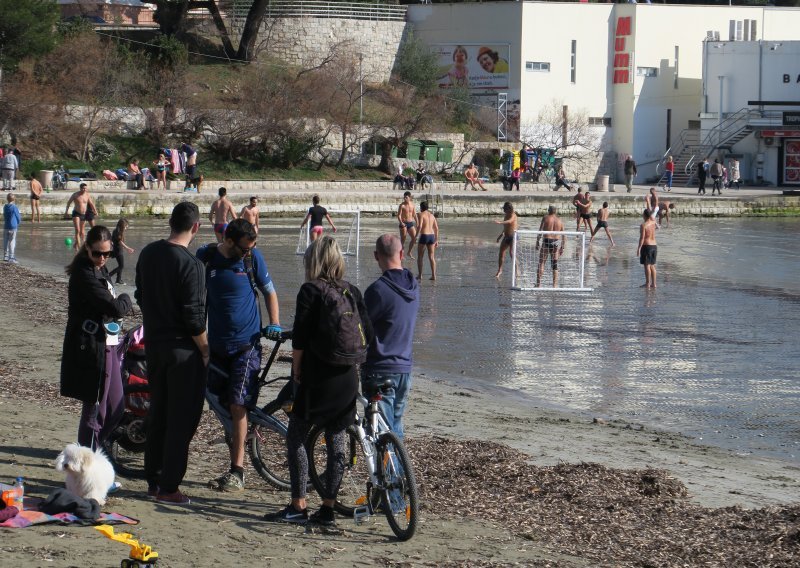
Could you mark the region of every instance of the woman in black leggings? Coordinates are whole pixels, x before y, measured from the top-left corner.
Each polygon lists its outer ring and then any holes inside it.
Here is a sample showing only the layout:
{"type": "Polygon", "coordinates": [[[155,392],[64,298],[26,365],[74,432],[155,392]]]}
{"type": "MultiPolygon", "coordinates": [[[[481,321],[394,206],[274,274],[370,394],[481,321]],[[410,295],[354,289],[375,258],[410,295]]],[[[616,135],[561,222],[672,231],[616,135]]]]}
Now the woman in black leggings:
{"type": "Polygon", "coordinates": [[[305,254],[304,259],[306,281],[298,292],[293,333],[293,355],[292,373],[296,390],[288,427],[287,440],[291,487],[291,502],[281,512],[265,515],[266,520],[303,524],[311,522],[327,526],[335,526],[334,505],[345,467],[346,439],[345,429],[354,422],[359,381],[355,364],[332,364],[320,347],[328,339],[321,330],[326,328],[330,307],[326,300],[344,291],[352,296],[358,310],[367,346],[372,336],[372,328],[359,289],[344,280],[345,263],[338,245],[332,237],[324,236],[311,243],[305,254]],[[308,459],[304,443],[313,424],[324,428],[327,452],[327,465],[323,479],[325,489],[320,510],[309,516],[306,507],[306,490],[308,478],[308,459]]]}

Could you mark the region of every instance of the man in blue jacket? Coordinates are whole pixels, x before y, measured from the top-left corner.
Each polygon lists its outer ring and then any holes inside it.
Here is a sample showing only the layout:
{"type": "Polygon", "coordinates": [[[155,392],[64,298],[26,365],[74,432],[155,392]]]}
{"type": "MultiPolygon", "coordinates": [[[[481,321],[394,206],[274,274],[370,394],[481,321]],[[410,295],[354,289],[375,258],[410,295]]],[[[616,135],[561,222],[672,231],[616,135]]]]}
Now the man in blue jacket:
{"type": "Polygon", "coordinates": [[[412,355],[412,343],[419,302],[419,286],[413,274],[402,266],[403,250],[400,240],[396,235],[387,233],[378,238],[374,255],[383,275],[366,289],[364,299],[375,335],[368,349],[367,360],[362,369],[362,389],[368,391],[371,384],[381,383],[388,379],[393,380],[394,388],[385,394],[381,402],[381,409],[390,427],[399,437],[403,437],[402,417],[406,406],[411,383],[412,355]]]}
{"type": "Polygon", "coordinates": [[[7,204],[3,206],[4,228],[4,260],[13,263],[18,263],[15,257],[16,237],[18,227],[21,221],[21,214],[15,202],[15,197],[10,192],[7,196],[7,204]]]}

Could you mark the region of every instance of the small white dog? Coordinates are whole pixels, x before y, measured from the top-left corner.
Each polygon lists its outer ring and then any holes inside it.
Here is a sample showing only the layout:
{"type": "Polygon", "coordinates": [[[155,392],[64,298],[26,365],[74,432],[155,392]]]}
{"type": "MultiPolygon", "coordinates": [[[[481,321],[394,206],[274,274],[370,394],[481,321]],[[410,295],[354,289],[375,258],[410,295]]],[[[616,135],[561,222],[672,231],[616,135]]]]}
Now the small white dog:
{"type": "Polygon", "coordinates": [[[115,480],[115,473],[112,465],[101,449],[93,450],[86,447],[73,443],[68,445],[58,457],[55,466],[57,471],[66,471],[66,479],[65,483],[67,490],[84,499],[95,499],[102,507],[105,503],[107,494],[115,480]]]}

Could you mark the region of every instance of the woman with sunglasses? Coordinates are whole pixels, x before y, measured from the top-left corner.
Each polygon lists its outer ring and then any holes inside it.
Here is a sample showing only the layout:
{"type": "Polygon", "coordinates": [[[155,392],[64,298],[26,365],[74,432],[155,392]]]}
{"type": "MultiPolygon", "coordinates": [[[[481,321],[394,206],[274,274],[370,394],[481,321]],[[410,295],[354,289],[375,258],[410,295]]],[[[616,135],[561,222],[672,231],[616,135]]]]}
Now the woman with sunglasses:
{"type": "Polygon", "coordinates": [[[115,346],[111,341],[107,342],[105,324],[122,317],[131,310],[132,302],[127,293],[116,296],[105,265],[113,250],[110,230],[104,226],[98,225],[89,230],[83,245],[64,271],[69,275],[68,294],[68,319],[65,334],[61,370],[61,395],[82,401],[83,405],[78,431],[78,444],[96,449],[117,424],[124,410],[121,376],[115,346]]]}

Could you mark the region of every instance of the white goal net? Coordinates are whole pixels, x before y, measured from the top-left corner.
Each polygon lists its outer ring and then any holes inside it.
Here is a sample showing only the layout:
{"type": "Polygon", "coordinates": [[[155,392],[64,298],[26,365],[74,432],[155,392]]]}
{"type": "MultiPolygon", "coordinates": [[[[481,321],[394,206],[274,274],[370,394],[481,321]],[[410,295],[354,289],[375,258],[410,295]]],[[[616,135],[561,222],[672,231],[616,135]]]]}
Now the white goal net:
{"type": "Polygon", "coordinates": [[[590,291],[585,282],[586,237],[584,232],[517,230],[513,245],[514,257],[516,261],[516,270],[512,272],[512,289],[518,290],[581,291],[590,291]]]}
{"type": "MultiPolygon", "coordinates": [[[[337,229],[337,232],[333,235],[345,256],[355,256],[358,260],[359,253],[360,231],[360,211],[349,211],[328,209],[328,213],[337,229]]],[[[311,241],[310,228],[310,222],[301,227],[296,250],[296,254],[300,255],[304,254],[311,241]]],[[[326,219],[323,219],[323,227],[326,232],[331,230],[326,219]]]]}

